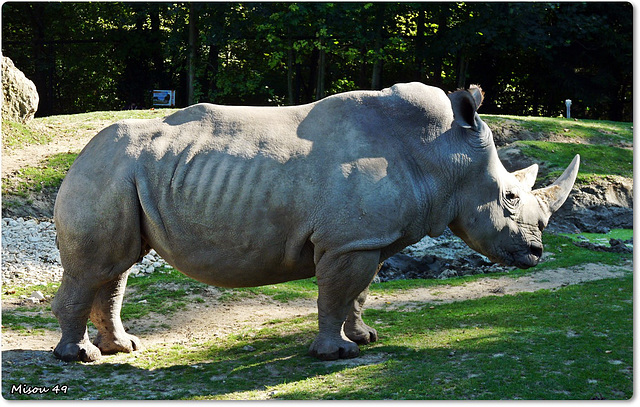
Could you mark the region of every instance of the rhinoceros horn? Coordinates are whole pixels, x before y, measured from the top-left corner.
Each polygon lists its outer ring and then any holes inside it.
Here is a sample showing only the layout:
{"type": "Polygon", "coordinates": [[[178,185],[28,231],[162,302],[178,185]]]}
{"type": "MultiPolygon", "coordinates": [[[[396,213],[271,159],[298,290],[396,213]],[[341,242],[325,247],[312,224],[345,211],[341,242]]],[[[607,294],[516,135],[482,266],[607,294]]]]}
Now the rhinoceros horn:
{"type": "Polygon", "coordinates": [[[516,171],[512,173],[522,184],[525,187],[530,191],[531,191],[535,183],[539,167],[537,164],[534,164],[529,167],[516,171]]]}
{"type": "Polygon", "coordinates": [[[578,172],[580,161],[580,156],[577,154],[574,158],[569,166],[565,170],[561,176],[550,186],[532,191],[542,203],[546,205],[549,211],[549,215],[552,214],[559,209],[566,200],[573,186],[578,172]]]}

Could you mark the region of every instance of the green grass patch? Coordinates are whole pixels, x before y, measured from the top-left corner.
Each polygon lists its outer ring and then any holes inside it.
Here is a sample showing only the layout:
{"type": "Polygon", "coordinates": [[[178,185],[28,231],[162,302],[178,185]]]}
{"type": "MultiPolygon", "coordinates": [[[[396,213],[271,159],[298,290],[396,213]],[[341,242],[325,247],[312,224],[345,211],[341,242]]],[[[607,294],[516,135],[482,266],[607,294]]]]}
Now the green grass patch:
{"type": "Polygon", "coordinates": [[[609,239],[616,239],[625,241],[633,239],[633,229],[611,229],[608,233],[604,234],[596,233],[585,233],[575,234],[561,233],[560,236],[568,237],[573,241],[587,241],[594,244],[609,246],[609,239]]]}
{"type": "MultiPolygon", "coordinates": [[[[186,307],[185,298],[193,294],[197,294],[207,287],[207,285],[187,277],[175,269],[166,269],[162,268],[149,275],[128,278],[128,287],[131,291],[126,293],[122,311],[122,317],[123,321],[142,318],[153,312],[163,315],[168,315],[177,312],[186,307]]],[[[191,300],[198,302],[197,297],[191,300]]]]}
{"type": "Polygon", "coordinates": [[[27,167],[19,169],[12,177],[3,180],[2,193],[7,194],[25,197],[31,192],[40,192],[44,188],[58,188],[62,182],[73,162],[78,155],[74,153],[59,153],[49,157],[41,162],[40,166],[34,167],[27,167]]]}
{"type": "MultiPolygon", "coordinates": [[[[543,236],[543,243],[545,247],[545,251],[554,253],[553,258],[546,261],[540,264],[535,268],[536,270],[545,269],[565,268],[590,263],[598,263],[612,265],[618,265],[633,258],[632,253],[615,253],[595,251],[585,248],[577,246],[573,243],[578,239],[564,235],[545,234],[543,236]]],[[[602,234],[589,234],[595,239],[604,239],[606,235],[602,234]]],[[[632,230],[625,230],[624,235],[632,234],[632,230]]]]}
{"type": "Polygon", "coordinates": [[[507,276],[515,278],[544,269],[566,268],[589,263],[597,263],[609,265],[619,265],[633,258],[632,253],[613,253],[590,250],[587,248],[576,246],[573,242],[582,240],[576,236],[583,236],[593,243],[608,245],[609,239],[612,238],[626,240],[633,238],[633,229],[613,229],[608,234],[588,233],[583,233],[579,235],[562,234],[556,235],[548,233],[543,233],[544,252],[554,253],[552,257],[545,260],[533,268],[524,270],[513,267],[506,272],[486,274],[479,274],[443,279],[419,279],[397,280],[370,285],[370,293],[388,293],[398,290],[404,290],[427,287],[434,287],[446,285],[455,286],[485,278],[496,278],[507,276]]]}
{"type": "Polygon", "coordinates": [[[317,295],[317,282],[315,277],[313,278],[292,281],[275,285],[268,285],[256,287],[232,289],[236,292],[239,293],[249,292],[253,294],[261,294],[269,296],[275,300],[281,302],[286,303],[293,300],[303,298],[315,298],[317,295]]]}
{"type": "Polygon", "coordinates": [[[629,122],[599,121],[601,120],[578,120],[562,118],[536,117],[501,115],[481,115],[482,119],[488,123],[489,127],[503,124],[507,122],[513,123],[527,131],[535,133],[557,134],[567,137],[592,143],[631,144],[633,141],[633,123],[629,122]]]}
{"type": "MultiPolygon", "coordinates": [[[[122,312],[123,320],[137,319],[148,315],[152,312],[167,315],[178,311],[186,306],[184,299],[188,296],[196,295],[206,290],[209,286],[192,279],[172,268],[162,268],[149,275],[130,277],[128,283],[131,292],[126,294],[122,312]]],[[[292,281],[279,284],[256,287],[238,288],[217,288],[221,294],[215,300],[219,302],[228,302],[241,301],[245,298],[258,295],[266,295],[276,301],[284,303],[301,298],[315,298],[317,294],[317,284],[314,278],[309,279],[292,281]]],[[[186,301],[206,303],[204,299],[197,297],[189,297],[186,301]]]]}
{"type": "Polygon", "coordinates": [[[23,332],[36,330],[36,333],[44,333],[44,330],[56,330],[58,327],[58,321],[52,314],[41,307],[36,307],[38,308],[18,311],[2,311],[2,324],[4,329],[10,329],[23,332]]]}
{"type": "Polygon", "coordinates": [[[551,400],[629,399],[633,394],[633,277],[630,272],[625,278],[601,280],[551,291],[546,290],[439,305],[400,310],[366,309],[364,319],[378,329],[380,341],[363,347],[361,358],[326,363],[307,356],[306,352],[317,330],[316,315],[274,321],[205,342],[153,347],[128,355],[109,356],[97,364],[61,364],[49,356],[35,364],[26,360],[3,367],[3,396],[8,399],[203,399],[408,399],[481,400],[506,399],[551,400]],[[9,388],[22,382],[50,387],[60,382],[62,372],[69,390],[66,394],[10,395],[9,388]]]}
{"type": "Polygon", "coordinates": [[[36,144],[48,144],[53,138],[53,134],[41,132],[31,127],[27,124],[20,123],[6,120],[2,120],[2,144],[3,148],[10,148],[14,149],[21,148],[27,145],[36,144]]]}
{"type": "Polygon", "coordinates": [[[22,295],[29,295],[35,291],[41,291],[45,295],[54,295],[57,291],[60,285],[60,282],[52,282],[54,283],[32,285],[28,286],[16,285],[3,285],[2,298],[18,298],[22,295]]]}
{"type": "Polygon", "coordinates": [[[46,125],[58,125],[64,122],[66,126],[90,128],[95,127],[95,123],[102,125],[103,122],[114,122],[126,119],[144,119],[161,118],[169,115],[180,109],[147,109],[144,110],[101,111],[66,115],[49,116],[44,118],[35,119],[46,125]]]}
{"type": "Polygon", "coordinates": [[[560,175],[576,154],[580,154],[581,160],[579,173],[577,178],[578,182],[589,182],[593,176],[604,176],[615,175],[629,178],[633,178],[633,151],[629,149],[600,145],[591,145],[537,141],[518,141],[517,143],[521,148],[521,152],[539,162],[543,163],[551,170],[547,177],[554,178],[560,175]]]}

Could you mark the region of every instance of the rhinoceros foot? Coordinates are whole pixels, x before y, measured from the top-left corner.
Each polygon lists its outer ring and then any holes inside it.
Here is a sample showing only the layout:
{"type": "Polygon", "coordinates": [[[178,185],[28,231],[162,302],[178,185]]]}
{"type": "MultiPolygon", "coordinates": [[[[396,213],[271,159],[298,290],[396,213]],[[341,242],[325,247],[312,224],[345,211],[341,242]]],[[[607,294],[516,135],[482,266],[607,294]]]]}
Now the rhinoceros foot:
{"type": "Polygon", "coordinates": [[[142,349],[141,341],[138,337],[125,333],[121,333],[117,336],[113,335],[106,335],[99,333],[93,343],[94,345],[98,347],[102,354],[114,354],[120,352],[130,353],[130,352],[142,349]]]}
{"type": "Polygon", "coordinates": [[[374,342],[378,339],[377,331],[360,320],[359,323],[351,327],[345,324],[344,332],[347,337],[354,342],[361,345],[365,345],[374,342]]]}
{"type": "Polygon", "coordinates": [[[54,356],[64,361],[73,361],[92,362],[100,359],[101,353],[100,349],[87,340],[80,343],[59,343],[54,350],[54,356]]]}
{"type": "Polygon", "coordinates": [[[360,351],[358,345],[350,340],[322,337],[319,334],[312,344],[309,350],[309,355],[322,360],[332,360],[354,358],[360,355],[360,351]]]}

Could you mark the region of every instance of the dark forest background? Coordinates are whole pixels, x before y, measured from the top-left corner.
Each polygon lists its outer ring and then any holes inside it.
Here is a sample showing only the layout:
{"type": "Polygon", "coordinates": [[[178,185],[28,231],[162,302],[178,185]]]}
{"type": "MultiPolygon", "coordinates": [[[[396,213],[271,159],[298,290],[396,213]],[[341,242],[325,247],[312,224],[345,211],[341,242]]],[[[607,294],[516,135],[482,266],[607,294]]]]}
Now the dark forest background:
{"type": "Polygon", "coordinates": [[[227,104],[276,105],[307,103],[338,92],[360,89],[380,89],[398,82],[418,81],[450,91],[474,83],[481,84],[487,95],[482,113],[557,116],[565,112],[564,99],[573,99],[573,117],[632,121],[633,20],[631,3],[451,3],[428,2],[414,3],[224,3],[9,2],[2,5],[2,51],[36,84],[41,99],[37,116],[151,106],[152,89],[175,89],[178,107],[200,102],[227,104]]]}

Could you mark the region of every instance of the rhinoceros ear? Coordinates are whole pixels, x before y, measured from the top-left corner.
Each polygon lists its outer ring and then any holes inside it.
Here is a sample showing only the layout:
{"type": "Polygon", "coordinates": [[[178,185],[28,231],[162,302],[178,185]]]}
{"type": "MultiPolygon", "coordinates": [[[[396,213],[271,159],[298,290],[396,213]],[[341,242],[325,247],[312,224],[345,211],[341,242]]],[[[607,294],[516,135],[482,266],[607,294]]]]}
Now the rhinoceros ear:
{"type": "Polygon", "coordinates": [[[518,181],[530,191],[535,183],[539,167],[536,163],[526,168],[516,171],[512,173],[518,180],[518,181]]]}
{"type": "Polygon", "coordinates": [[[451,102],[455,122],[464,128],[478,130],[478,126],[475,120],[475,114],[483,100],[483,93],[480,87],[476,85],[472,85],[469,90],[459,90],[449,94],[448,96],[451,102]]]}

